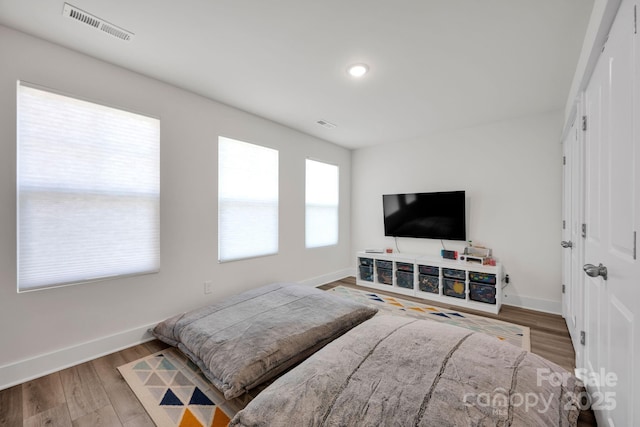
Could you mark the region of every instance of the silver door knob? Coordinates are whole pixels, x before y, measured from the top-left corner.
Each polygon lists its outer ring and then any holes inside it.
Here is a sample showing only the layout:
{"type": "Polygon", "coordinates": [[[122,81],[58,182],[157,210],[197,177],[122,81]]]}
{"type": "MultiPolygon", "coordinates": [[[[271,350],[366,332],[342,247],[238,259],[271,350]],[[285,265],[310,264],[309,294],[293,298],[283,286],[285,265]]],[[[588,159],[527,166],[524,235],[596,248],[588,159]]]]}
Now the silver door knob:
{"type": "Polygon", "coordinates": [[[584,264],[583,269],[587,275],[591,277],[595,277],[602,276],[604,280],[607,280],[608,275],[607,270],[607,268],[600,263],[597,267],[591,264],[584,264]]]}
{"type": "Polygon", "coordinates": [[[561,244],[562,247],[565,248],[572,248],[573,245],[571,241],[562,241],[561,244]]]}

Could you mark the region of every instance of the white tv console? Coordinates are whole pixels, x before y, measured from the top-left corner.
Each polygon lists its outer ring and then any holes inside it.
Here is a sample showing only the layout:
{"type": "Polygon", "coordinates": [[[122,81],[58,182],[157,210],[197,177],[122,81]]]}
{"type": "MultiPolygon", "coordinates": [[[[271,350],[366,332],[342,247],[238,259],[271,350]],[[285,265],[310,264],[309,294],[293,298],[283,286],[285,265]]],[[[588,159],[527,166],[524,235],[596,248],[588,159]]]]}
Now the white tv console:
{"type": "Polygon", "coordinates": [[[438,302],[496,314],[500,311],[502,300],[502,267],[499,263],[494,266],[484,265],[462,261],[443,259],[438,257],[397,253],[378,253],[356,252],[356,283],[361,286],[403,294],[438,302]]]}

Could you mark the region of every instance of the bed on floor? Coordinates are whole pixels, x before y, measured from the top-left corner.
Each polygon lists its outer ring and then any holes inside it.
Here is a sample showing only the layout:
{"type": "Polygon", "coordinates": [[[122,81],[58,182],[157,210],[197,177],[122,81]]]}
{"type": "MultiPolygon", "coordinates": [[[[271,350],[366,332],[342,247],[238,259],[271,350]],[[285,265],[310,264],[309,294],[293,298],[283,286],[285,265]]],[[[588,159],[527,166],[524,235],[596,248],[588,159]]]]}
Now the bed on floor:
{"type": "Polygon", "coordinates": [[[541,357],[484,334],[435,322],[395,316],[375,316],[376,309],[323,291],[295,284],[274,284],[237,295],[219,303],[167,319],[153,330],[156,337],[180,349],[197,364],[211,382],[230,400],[269,380],[278,377],[233,418],[229,426],[341,426],[394,425],[401,426],[517,425],[575,426],[579,413],[579,405],[575,398],[581,390],[581,384],[565,370],[541,357]]]}

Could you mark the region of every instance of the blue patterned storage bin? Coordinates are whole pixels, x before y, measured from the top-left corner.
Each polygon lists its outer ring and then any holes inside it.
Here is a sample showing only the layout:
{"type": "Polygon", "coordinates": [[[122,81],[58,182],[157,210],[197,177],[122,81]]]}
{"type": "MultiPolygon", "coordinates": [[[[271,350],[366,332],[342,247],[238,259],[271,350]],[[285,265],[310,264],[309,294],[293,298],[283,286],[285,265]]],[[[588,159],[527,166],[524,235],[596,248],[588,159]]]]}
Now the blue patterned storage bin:
{"type": "Polygon", "coordinates": [[[396,274],[397,281],[396,282],[397,286],[404,288],[411,289],[413,289],[414,286],[413,281],[414,277],[413,272],[410,272],[398,270],[396,274]]]}
{"type": "Polygon", "coordinates": [[[388,285],[392,285],[392,270],[389,268],[383,268],[377,267],[377,281],[382,284],[388,285]]]}
{"type": "Polygon", "coordinates": [[[409,272],[413,272],[414,270],[414,264],[410,263],[400,262],[396,262],[396,269],[399,270],[409,272]]]}
{"type": "Polygon", "coordinates": [[[419,274],[419,281],[418,286],[420,291],[432,293],[439,294],[439,278],[436,276],[423,274],[419,274]]]}
{"type": "Polygon", "coordinates": [[[382,260],[376,260],[376,264],[377,268],[392,269],[393,267],[393,263],[392,261],[382,260]]]}
{"type": "Polygon", "coordinates": [[[475,282],[494,285],[496,284],[496,275],[487,273],[475,272],[470,271],[469,274],[469,280],[475,282]]]}
{"type": "Polygon", "coordinates": [[[361,265],[360,267],[359,265],[360,278],[361,280],[366,281],[373,282],[373,267],[371,266],[361,265]]]}
{"type": "Polygon", "coordinates": [[[466,299],[465,292],[465,282],[460,280],[448,279],[444,278],[443,281],[443,293],[448,296],[457,298],[466,299]]]}
{"type": "Polygon", "coordinates": [[[419,265],[418,267],[420,275],[421,274],[422,274],[434,276],[439,276],[439,267],[432,266],[426,265],[419,265]]]}
{"type": "Polygon", "coordinates": [[[463,280],[463,282],[466,278],[466,271],[464,270],[451,269],[447,268],[443,268],[443,276],[449,278],[463,280]]]}
{"type": "Polygon", "coordinates": [[[470,299],[472,300],[490,304],[496,304],[496,300],[495,296],[496,294],[496,290],[495,286],[478,283],[470,282],[469,286],[470,290],[470,299]]]}
{"type": "Polygon", "coordinates": [[[359,264],[362,266],[373,266],[373,259],[371,258],[359,258],[359,264]]]}

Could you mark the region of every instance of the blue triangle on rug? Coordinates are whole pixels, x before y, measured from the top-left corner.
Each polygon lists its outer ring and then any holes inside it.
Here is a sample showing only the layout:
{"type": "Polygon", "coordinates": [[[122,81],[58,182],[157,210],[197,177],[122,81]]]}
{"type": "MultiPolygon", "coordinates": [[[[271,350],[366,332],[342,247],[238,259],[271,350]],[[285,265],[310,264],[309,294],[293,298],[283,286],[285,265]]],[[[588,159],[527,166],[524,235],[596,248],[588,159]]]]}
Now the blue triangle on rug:
{"type": "Polygon", "coordinates": [[[369,294],[370,299],[375,301],[384,302],[386,302],[378,296],[373,294],[369,294]]]}
{"type": "Polygon", "coordinates": [[[196,387],[190,399],[189,404],[190,405],[216,405],[197,387],[196,387]]]}
{"type": "Polygon", "coordinates": [[[173,393],[171,389],[168,389],[159,405],[166,406],[184,406],[184,405],[177,396],[173,393]]]}

